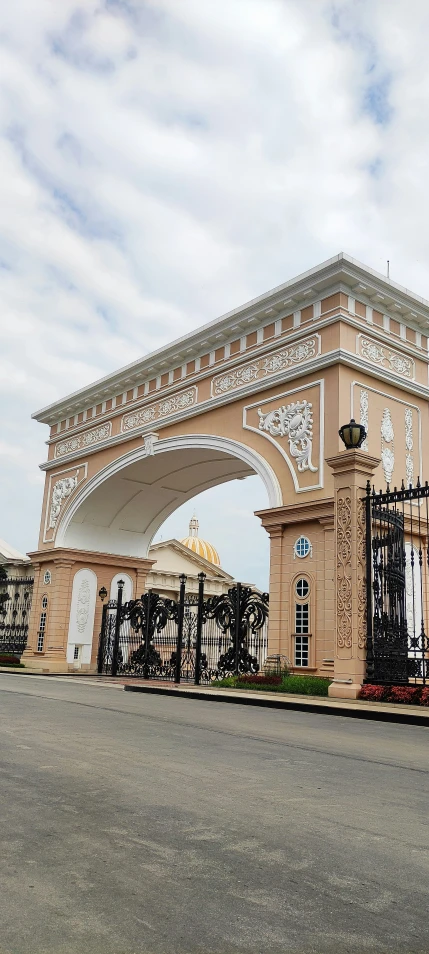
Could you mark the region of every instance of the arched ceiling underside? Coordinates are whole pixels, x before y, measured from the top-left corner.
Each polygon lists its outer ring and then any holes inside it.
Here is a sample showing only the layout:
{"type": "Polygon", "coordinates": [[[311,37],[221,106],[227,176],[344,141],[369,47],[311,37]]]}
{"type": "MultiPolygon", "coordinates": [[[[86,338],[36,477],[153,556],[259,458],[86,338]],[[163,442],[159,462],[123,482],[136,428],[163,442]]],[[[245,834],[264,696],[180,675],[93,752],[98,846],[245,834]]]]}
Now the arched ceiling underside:
{"type": "Polygon", "coordinates": [[[76,506],[70,520],[64,523],[56,545],[142,557],[146,556],[152,539],[167,517],[186,501],[205,490],[233,479],[243,478],[256,472],[248,463],[232,455],[209,448],[184,448],[146,457],[130,463],[104,479],[76,506]]]}

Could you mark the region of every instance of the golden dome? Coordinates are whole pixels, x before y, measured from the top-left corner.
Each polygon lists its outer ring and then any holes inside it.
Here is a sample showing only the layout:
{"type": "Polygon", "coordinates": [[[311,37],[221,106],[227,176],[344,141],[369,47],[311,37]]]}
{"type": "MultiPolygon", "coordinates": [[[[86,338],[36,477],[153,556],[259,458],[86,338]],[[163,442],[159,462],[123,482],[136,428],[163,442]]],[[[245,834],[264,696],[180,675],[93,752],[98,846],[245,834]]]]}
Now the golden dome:
{"type": "Polygon", "coordinates": [[[189,525],[189,536],[181,540],[181,544],[185,546],[203,558],[217,566],[221,566],[219,556],[215,548],[209,543],[199,538],[198,534],[199,524],[195,514],[194,514],[189,525]]]}

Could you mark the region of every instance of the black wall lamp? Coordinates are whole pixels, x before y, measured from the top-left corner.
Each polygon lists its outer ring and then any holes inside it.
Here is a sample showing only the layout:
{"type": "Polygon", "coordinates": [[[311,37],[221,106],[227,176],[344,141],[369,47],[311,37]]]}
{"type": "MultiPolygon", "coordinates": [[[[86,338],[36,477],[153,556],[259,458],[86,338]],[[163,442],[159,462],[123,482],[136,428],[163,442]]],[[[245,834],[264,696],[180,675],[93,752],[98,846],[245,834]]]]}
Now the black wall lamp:
{"type": "Polygon", "coordinates": [[[346,448],[347,449],[355,449],[360,448],[367,436],[367,433],[363,425],[359,424],[352,418],[349,423],[341,427],[338,433],[346,448]]]}

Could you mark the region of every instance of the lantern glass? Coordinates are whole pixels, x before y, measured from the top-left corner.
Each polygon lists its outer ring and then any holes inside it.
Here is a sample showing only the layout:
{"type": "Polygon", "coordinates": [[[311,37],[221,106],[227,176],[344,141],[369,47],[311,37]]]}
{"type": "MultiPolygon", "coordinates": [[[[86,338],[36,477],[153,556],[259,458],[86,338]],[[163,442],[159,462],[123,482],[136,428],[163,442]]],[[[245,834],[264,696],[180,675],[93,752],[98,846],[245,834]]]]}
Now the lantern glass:
{"type": "Polygon", "coordinates": [[[107,596],[107,589],[103,586],[104,587],[100,588],[99,593],[98,595],[103,603],[107,596]]]}
{"type": "Polygon", "coordinates": [[[359,424],[352,418],[348,425],[343,425],[339,431],[339,435],[345,445],[346,449],[358,449],[366,438],[367,434],[363,425],[359,424]]]}

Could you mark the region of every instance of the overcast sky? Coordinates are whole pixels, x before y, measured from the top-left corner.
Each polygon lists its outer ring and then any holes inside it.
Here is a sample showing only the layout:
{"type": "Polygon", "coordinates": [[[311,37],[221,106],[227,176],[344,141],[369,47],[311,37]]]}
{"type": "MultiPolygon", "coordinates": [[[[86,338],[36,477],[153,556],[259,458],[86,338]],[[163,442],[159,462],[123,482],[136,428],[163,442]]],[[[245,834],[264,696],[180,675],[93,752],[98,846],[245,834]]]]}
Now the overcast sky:
{"type": "MultiPolygon", "coordinates": [[[[429,69],[428,65],[429,5],[425,0],[109,0],[16,0],[3,4],[0,16],[0,192],[1,196],[0,281],[1,334],[0,347],[1,432],[0,536],[23,551],[36,548],[43,479],[37,465],[44,459],[47,428],[29,419],[32,412],[330,257],[343,250],[383,273],[390,258],[392,278],[429,298],[428,244],[429,69]]],[[[251,511],[267,504],[258,477],[213,490],[212,504],[196,501],[202,532],[218,547],[226,570],[265,586],[266,539],[251,511]]],[[[163,536],[184,536],[193,505],[188,505],[162,530],[163,536]]]]}

